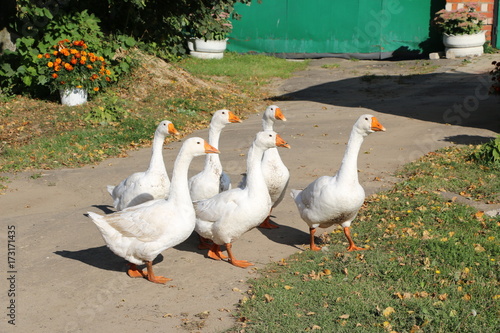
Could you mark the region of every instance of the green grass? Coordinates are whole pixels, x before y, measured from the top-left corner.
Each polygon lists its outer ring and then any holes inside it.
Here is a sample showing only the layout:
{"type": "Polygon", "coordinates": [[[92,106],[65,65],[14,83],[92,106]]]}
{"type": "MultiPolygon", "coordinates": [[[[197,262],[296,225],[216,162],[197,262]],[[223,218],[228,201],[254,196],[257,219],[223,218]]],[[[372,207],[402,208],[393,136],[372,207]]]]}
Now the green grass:
{"type": "Polygon", "coordinates": [[[261,55],[241,55],[229,52],[224,54],[224,58],[207,60],[192,58],[188,58],[181,62],[181,66],[191,73],[205,78],[222,77],[239,86],[248,89],[247,87],[259,87],[270,83],[273,78],[278,78],[285,79],[291,76],[293,72],[304,69],[308,65],[309,61],[293,62],[278,58],[261,55]]]}
{"type": "Polygon", "coordinates": [[[320,67],[322,68],[329,69],[333,69],[331,68],[335,69],[340,67],[340,64],[336,63],[332,63],[334,64],[325,64],[320,67]]]}
{"type": "Polygon", "coordinates": [[[486,168],[472,162],[462,163],[470,153],[470,148],[448,148],[426,156],[419,161],[407,165],[401,173],[403,180],[392,189],[369,197],[353,224],[354,238],[358,245],[366,246],[367,251],[346,252],[346,241],[341,231],[337,229],[323,237],[327,245],[322,252],[303,251],[262,270],[259,278],[249,281],[251,288],[239,307],[239,325],[228,331],[235,332],[244,328],[244,332],[301,332],[305,331],[340,332],[496,332],[500,324],[499,262],[500,258],[500,218],[483,215],[472,208],[442,198],[438,192],[442,190],[470,193],[472,200],[491,198],[491,202],[499,203],[498,190],[499,167],[486,168]],[[481,184],[481,191],[470,191],[470,182],[478,179],[491,179],[481,184]],[[445,179],[455,178],[460,171],[463,179],[471,173],[469,181],[451,183],[445,179]]]}

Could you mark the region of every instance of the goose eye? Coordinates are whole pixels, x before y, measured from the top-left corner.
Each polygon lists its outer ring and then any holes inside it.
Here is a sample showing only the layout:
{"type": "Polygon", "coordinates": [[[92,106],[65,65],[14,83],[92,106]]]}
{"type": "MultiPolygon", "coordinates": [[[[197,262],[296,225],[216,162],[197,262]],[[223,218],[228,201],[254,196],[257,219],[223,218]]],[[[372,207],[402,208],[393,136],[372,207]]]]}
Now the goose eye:
{"type": "Polygon", "coordinates": [[[200,140],[199,142],[198,140],[197,144],[201,144],[200,140]]]}
{"type": "Polygon", "coordinates": [[[366,118],[364,119],[368,121],[369,120],[368,117],[364,117],[366,118]]]}
{"type": "Polygon", "coordinates": [[[222,114],[225,114],[225,112],[222,112],[222,114]]]}

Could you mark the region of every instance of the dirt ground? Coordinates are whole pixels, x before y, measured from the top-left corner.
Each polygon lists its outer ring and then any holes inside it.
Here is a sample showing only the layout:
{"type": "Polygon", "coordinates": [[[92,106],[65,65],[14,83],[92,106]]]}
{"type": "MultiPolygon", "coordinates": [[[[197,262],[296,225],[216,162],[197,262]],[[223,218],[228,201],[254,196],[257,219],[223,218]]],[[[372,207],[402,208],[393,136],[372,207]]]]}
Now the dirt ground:
{"type": "MultiPolygon", "coordinates": [[[[98,165],[75,169],[44,171],[42,178],[30,177],[34,172],[9,175],[11,182],[6,193],[0,197],[0,284],[1,332],[221,332],[234,324],[233,312],[248,288],[247,280],[258,277],[260,267],[307,248],[308,231],[289,194],[273,212],[273,219],[281,228],[273,230],[253,229],[236,242],[233,247],[236,257],[256,263],[253,268],[244,269],[205,258],[205,252],[197,249],[197,239],[194,234],[185,242],[165,252],[156,259],[155,273],[174,279],[165,285],[152,284],[145,280],[129,278],[125,272],[125,261],[108,250],[98,231],[85,212],[110,213],[112,201],[106,190],[107,183],[114,185],[133,172],[145,170],[151,154],[150,148],[129,153],[129,157],[110,159],[98,165]]],[[[288,121],[277,124],[275,129],[293,148],[279,150],[291,173],[289,188],[302,188],[320,175],[333,175],[339,166],[352,125],[361,114],[368,113],[376,116],[388,131],[374,133],[365,139],[358,160],[360,180],[368,195],[391,187],[397,179],[392,175],[398,167],[438,148],[455,144],[475,144],[487,141],[500,131],[499,97],[488,95],[489,79],[488,75],[494,55],[486,55],[469,61],[459,59],[422,61],[357,61],[330,58],[313,60],[307,69],[276,85],[276,98],[269,102],[281,107],[288,121]],[[428,71],[432,66],[439,66],[433,73],[428,71]]],[[[236,185],[245,169],[245,154],[255,134],[261,127],[261,114],[254,114],[239,124],[229,124],[222,133],[220,147],[222,163],[236,185]]],[[[169,175],[181,142],[173,142],[163,149],[169,175]]],[[[190,174],[198,173],[204,163],[200,156],[192,164],[190,174]]],[[[192,135],[207,137],[208,130],[200,130],[192,135]]]]}

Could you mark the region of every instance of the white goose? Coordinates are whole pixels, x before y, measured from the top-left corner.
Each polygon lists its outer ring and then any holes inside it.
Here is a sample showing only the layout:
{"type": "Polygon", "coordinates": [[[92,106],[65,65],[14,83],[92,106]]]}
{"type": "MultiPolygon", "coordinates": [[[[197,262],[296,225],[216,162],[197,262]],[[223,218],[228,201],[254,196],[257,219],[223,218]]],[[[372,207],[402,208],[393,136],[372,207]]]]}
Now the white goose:
{"type": "Polygon", "coordinates": [[[162,151],[164,141],[166,136],[171,134],[178,135],[179,133],[170,121],[165,120],[160,122],[155,132],[152,147],[152,154],[148,169],[143,172],[137,172],[131,175],[122,181],[116,186],[108,185],[107,188],[114,201],[114,207],[119,211],[125,208],[137,205],[150,200],[167,198],[169,193],[170,181],[164,163],[162,151]]]}
{"type": "MultiPolygon", "coordinates": [[[[205,159],[204,169],[199,173],[189,179],[189,185],[191,197],[193,201],[207,199],[221,192],[231,188],[231,183],[230,178],[223,170],[221,162],[218,154],[208,154],[205,159]]],[[[218,149],[219,147],[219,140],[221,132],[226,125],[230,123],[238,123],[242,120],[229,110],[218,110],[213,114],[209,129],[209,137],[208,141],[210,145],[218,149]]]]}
{"type": "Polygon", "coordinates": [[[159,253],[180,243],[187,239],[194,229],[195,223],[195,214],[188,188],[188,168],[193,158],[207,153],[220,153],[201,138],[195,137],[186,140],[180,149],[174,165],[169,198],[150,201],[104,216],[91,212],[87,213],[99,229],[106,244],[115,254],[124,258],[130,262],[128,273],[130,277],[143,277],[154,283],[165,283],[171,279],[154,275],[152,266],[152,262],[159,253]],[[140,271],[135,265],[146,264],[147,272],[140,271]]]}
{"type": "Polygon", "coordinates": [[[341,225],[349,244],[348,251],[365,249],[356,246],[351,238],[350,229],[351,223],[356,216],[365,198],[364,188],[359,184],[358,178],[357,159],[362,142],[367,135],[376,131],[385,131],[385,129],[373,115],[362,115],[354,124],[340,168],[335,176],[322,176],[310,184],[303,190],[292,190],[291,194],[295,201],[302,219],[309,225],[310,233],[310,249],[316,251],[321,249],[314,242],[314,235],[317,227],[327,228],[335,224],[341,225]]]}
{"type": "MultiPolygon", "coordinates": [[[[272,203],[272,206],[268,215],[264,221],[258,226],[261,228],[278,228],[277,224],[271,224],[270,217],[273,208],[275,208],[283,199],[290,176],[289,170],[282,161],[277,148],[273,147],[265,151],[262,161],[262,171],[268,188],[272,203]]],[[[267,107],[262,120],[264,130],[273,130],[274,121],[279,120],[286,121],[286,119],[279,107],[275,105],[267,107]]]]}
{"type": "Polygon", "coordinates": [[[209,199],[194,202],[196,214],[196,223],[195,230],[204,238],[211,239],[214,243],[208,253],[209,257],[218,260],[226,258],[220,251],[220,245],[225,245],[229,256],[229,263],[239,267],[245,267],[253,265],[247,261],[235,259],[232,250],[232,243],[246,232],[259,225],[269,212],[272,204],[262,172],[261,161],[265,150],[276,146],[289,148],[288,144],[277,134],[273,131],[264,131],[258,133],[248,153],[247,162],[247,183],[245,188],[238,187],[221,193],[209,199]]]}

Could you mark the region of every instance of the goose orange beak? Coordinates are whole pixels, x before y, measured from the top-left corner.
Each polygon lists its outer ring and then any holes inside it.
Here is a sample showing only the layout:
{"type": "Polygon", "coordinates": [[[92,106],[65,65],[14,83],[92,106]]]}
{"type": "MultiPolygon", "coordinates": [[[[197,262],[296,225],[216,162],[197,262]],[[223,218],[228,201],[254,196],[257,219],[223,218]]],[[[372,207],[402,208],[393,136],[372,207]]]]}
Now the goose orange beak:
{"type": "Polygon", "coordinates": [[[376,131],[386,131],[385,127],[380,123],[376,117],[372,117],[371,126],[371,130],[376,131]]]}
{"type": "Polygon", "coordinates": [[[177,130],[173,124],[174,123],[169,123],[168,126],[168,132],[171,134],[176,135],[176,136],[180,134],[177,130]]]}
{"type": "Polygon", "coordinates": [[[276,136],[276,146],[278,147],[291,148],[290,145],[287,144],[278,133],[276,136]]]}
{"type": "Polygon", "coordinates": [[[279,107],[277,108],[276,109],[275,114],[275,118],[280,120],[284,121],[288,120],[286,118],[279,107]]]}
{"type": "Polygon", "coordinates": [[[221,152],[218,149],[212,146],[205,141],[204,145],[205,151],[205,153],[215,153],[219,154],[221,152]]]}
{"type": "Polygon", "coordinates": [[[242,121],[239,117],[234,114],[233,112],[229,111],[229,121],[232,123],[241,123],[242,121]]]}

